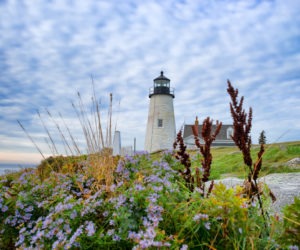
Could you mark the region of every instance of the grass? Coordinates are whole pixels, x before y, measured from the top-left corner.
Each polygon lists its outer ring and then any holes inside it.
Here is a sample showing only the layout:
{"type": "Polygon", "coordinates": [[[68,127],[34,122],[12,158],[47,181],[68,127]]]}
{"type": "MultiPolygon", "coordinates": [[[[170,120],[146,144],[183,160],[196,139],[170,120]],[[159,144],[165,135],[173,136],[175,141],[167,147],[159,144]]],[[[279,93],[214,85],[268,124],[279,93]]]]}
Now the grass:
{"type": "MultiPolygon", "coordinates": [[[[286,161],[287,162],[292,159],[300,156],[300,141],[293,142],[288,142],[269,144],[266,145],[266,151],[263,156],[263,160],[262,169],[260,173],[260,177],[270,174],[275,173],[281,173],[300,172],[300,168],[294,168],[286,165],[286,161]]],[[[237,147],[221,147],[217,148],[212,148],[211,152],[213,156],[210,179],[220,179],[230,177],[245,178],[247,172],[247,168],[243,162],[243,158],[242,154],[237,147]]],[[[253,144],[251,155],[254,161],[256,160],[259,149],[260,148],[253,144]]],[[[160,153],[155,153],[151,155],[152,159],[157,160],[160,158],[160,153]]],[[[196,150],[188,150],[194,158],[198,151],[196,150]]],[[[199,167],[199,163],[193,163],[192,166],[195,167],[199,167]]]]}
{"type": "MultiPolygon", "coordinates": [[[[299,140],[294,142],[290,142],[271,144],[266,145],[266,151],[263,156],[263,160],[262,169],[259,176],[263,176],[274,173],[300,172],[300,168],[296,169],[285,165],[287,161],[300,156],[300,144],[299,140]]],[[[244,178],[246,173],[241,154],[236,147],[232,147],[228,148],[216,148],[212,149],[213,160],[212,167],[212,177],[221,178],[227,176],[234,176],[240,178],[244,178]]],[[[260,148],[254,146],[251,153],[253,159],[257,158],[256,156],[260,148]]]]}

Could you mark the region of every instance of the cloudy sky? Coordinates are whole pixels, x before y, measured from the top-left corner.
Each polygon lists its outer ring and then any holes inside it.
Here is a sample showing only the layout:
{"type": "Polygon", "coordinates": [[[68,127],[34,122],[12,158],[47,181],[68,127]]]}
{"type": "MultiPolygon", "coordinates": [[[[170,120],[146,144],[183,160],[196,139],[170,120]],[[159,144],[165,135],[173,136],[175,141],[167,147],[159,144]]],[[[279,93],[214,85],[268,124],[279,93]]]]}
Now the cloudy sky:
{"type": "Polygon", "coordinates": [[[96,94],[102,103],[103,117],[106,118],[109,92],[114,94],[114,121],[121,132],[123,145],[131,145],[136,136],[138,149],[143,150],[149,101],[148,92],[154,80],[162,69],[175,89],[174,105],[177,129],[185,122],[192,123],[197,114],[201,121],[208,116],[225,124],[232,122],[229,110],[229,98],[226,92],[226,80],[230,79],[232,83],[245,97],[245,108],[252,107],[254,115],[252,134],[253,142],[257,142],[260,130],[265,130],[268,142],[293,141],[300,139],[300,2],[296,0],[252,1],[231,1],[203,0],[177,1],[173,0],[159,1],[152,0],[134,1],[97,1],[93,0],[75,1],[51,1],[13,0],[0,2],[0,162],[34,162],[42,158],[19,126],[17,120],[21,122],[45,154],[49,153],[44,141],[47,136],[35,110],[40,110],[42,117],[59,145],[59,138],[53,124],[45,112],[46,107],[58,121],[60,111],[76,138],[82,142],[82,133],[71,103],[77,100],[76,92],[80,92],[86,105],[90,102],[91,92],[91,74],[94,78],[96,94]]]}

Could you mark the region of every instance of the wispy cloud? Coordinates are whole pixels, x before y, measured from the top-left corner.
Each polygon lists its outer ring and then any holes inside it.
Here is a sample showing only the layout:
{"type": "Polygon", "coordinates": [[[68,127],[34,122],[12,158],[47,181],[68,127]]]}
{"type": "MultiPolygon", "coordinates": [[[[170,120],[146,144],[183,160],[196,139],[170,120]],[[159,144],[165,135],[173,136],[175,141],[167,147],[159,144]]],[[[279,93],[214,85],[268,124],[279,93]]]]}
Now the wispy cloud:
{"type": "Polygon", "coordinates": [[[197,114],[202,120],[208,115],[225,123],[231,122],[228,104],[229,98],[226,93],[226,79],[230,79],[234,85],[246,99],[246,105],[254,108],[253,141],[257,138],[260,131],[264,129],[269,142],[273,142],[284,133],[289,130],[280,140],[300,140],[300,97],[300,46],[299,42],[300,36],[300,4],[296,1],[156,1],[87,1],[27,1],[23,2],[15,1],[4,1],[0,3],[0,136],[0,151],[20,153],[34,152],[34,148],[28,144],[28,140],[16,123],[17,119],[22,121],[32,136],[43,144],[43,129],[35,111],[46,107],[56,116],[59,111],[73,127],[75,135],[80,138],[80,128],[70,103],[76,99],[76,91],[80,92],[85,102],[89,101],[91,92],[90,75],[94,76],[97,96],[102,100],[104,109],[107,105],[109,92],[114,92],[116,112],[119,99],[121,101],[117,125],[122,134],[123,144],[132,144],[133,138],[137,137],[138,149],[143,148],[149,101],[147,95],[153,80],[163,68],[176,90],[174,102],[177,128],[181,127],[182,121],[192,122],[197,114]]]}

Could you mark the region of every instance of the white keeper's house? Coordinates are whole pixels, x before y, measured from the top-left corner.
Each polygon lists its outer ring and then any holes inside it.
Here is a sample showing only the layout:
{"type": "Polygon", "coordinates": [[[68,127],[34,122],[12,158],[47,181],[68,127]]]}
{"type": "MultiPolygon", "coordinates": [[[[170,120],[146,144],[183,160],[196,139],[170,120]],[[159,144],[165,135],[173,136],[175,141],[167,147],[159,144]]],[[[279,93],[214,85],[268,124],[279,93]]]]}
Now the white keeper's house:
{"type": "MultiPolygon", "coordinates": [[[[231,135],[233,135],[233,125],[225,125],[223,123],[220,131],[216,138],[216,140],[212,142],[212,147],[217,147],[236,146],[231,138],[231,135]]],[[[188,149],[196,149],[196,147],[192,130],[191,125],[184,125],[183,137],[185,145],[186,145],[188,149]]],[[[199,136],[200,144],[204,144],[204,141],[201,137],[201,135],[202,125],[198,125],[198,132],[199,136]]],[[[212,135],[216,129],[216,125],[213,125],[212,131],[212,135]]],[[[201,121],[202,120],[198,121],[201,122],[201,121]]]]}

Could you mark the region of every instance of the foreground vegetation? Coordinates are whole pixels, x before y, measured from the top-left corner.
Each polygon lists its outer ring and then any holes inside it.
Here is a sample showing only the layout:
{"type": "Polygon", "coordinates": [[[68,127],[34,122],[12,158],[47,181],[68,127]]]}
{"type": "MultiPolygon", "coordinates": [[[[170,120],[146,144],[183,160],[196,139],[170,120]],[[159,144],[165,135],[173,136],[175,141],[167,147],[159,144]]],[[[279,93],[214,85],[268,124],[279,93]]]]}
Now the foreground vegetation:
{"type": "MultiPolygon", "coordinates": [[[[244,162],[236,168],[227,161],[215,155],[216,161],[212,161],[211,145],[223,124],[217,121],[217,129],[212,134],[212,122],[208,116],[203,122],[202,131],[198,131],[198,120],[196,119],[193,131],[198,152],[188,152],[183,142],[182,131],[178,133],[173,150],[150,156],[146,153],[141,153],[131,157],[113,157],[110,149],[111,137],[107,135],[105,144],[100,126],[94,131],[85,113],[81,101],[79,116],[87,142],[89,152],[86,156],[82,154],[73,137],[70,144],[62,134],[66,152],[76,152],[81,156],[63,157],[51,157],[44,160],[38,168],[0,177],[0,248],[9,249],[151,249],[297,249],[300,241],[300,200],[295,196],[295,203],[286,207],[281,215],[271,215],[269,205],[276,198],[268,187],[258,182],[259,174],[264,171],[262,160],[266,149],[262,143],[257,150],[251,150],[251,138],[249,134],[251,129],[252,112],[251,108],[248,116],[242,108],[243,99],[237,101],[237,92],[228,81],[228,92],[232,98],[231,111],[234,122],[234,133],[232,138],[242,154],[230,154],[230,159],[244,162]],[[208,180],[222,175],[226,168],[232,172],[239,171],[239,166],[243,170],[245,179],[243,186],[228,189],[223,184],[215,185],[213,181],[207,186],[208,180]],[[199,132],[205,143],[199,144],[199,132]]],[[[93,98],[97,115],[95,124],[101,125],[97,102],[93,98]]],[[[287,150],[297,155],[298,145],[291,147],[287,146],[287,150]]],[[[58,153],[49,132],[46,128],[52,144],[50,148],[58,153]]],[[[215,149],[216,153],[226,149],[215,149]]],[[[111,124],[106,131],[111,131],[111,124]]]]}
{"type": "MultiPolygon", "coordinates": [[[[299,216],[300,201],[296,199],[296,204],[288,207],[285,214],[289,220],[280,221],[277,215],[270,218],[266,227],[265,222],[261,215],[258,203],[250,200],[243,195],[243,188],[228,189],[223,185],[215,185],[209,195],[207,186],[203,197],[201,189],[197,188],[192,192],[186,187],[184,179],[178,174],[178,170],[184,171],[184,167],[174,156],[173,152],[164,152],[159,161],[154,161],[146,154],[141,154],[134,157],[121,158],[113,172],[114,182],[110,185],[106,185],[103,176],[95,179],[93,166],[83,159],[79,167],[74,161],[72,169],[70,161],[54,171],[47,171],[47,164],[35,170],[26,171],[16,180],[12,176],[2,177],[0,183],[1,197],[0,232],[0,247],[4,249],[11,249],[15,247],[47,249],[53,248],[58,249],[78,248],[89,249],[124,249],[157,247],[179,249],[195,248],[200,249],[265,249],[275,249],[282,245],[287,247],[295,244],[299,238],[299,216]]],[[[267,186],[263,192],[264,205],[270,203],[267,186]]]]}

